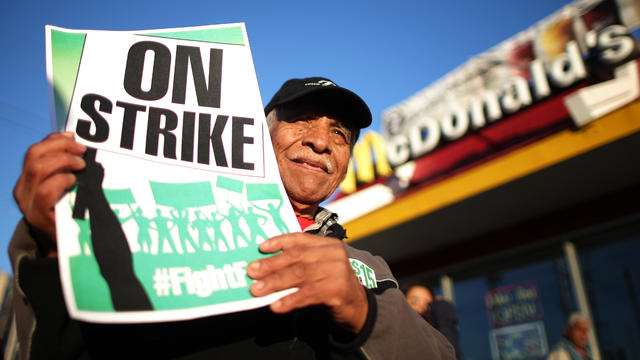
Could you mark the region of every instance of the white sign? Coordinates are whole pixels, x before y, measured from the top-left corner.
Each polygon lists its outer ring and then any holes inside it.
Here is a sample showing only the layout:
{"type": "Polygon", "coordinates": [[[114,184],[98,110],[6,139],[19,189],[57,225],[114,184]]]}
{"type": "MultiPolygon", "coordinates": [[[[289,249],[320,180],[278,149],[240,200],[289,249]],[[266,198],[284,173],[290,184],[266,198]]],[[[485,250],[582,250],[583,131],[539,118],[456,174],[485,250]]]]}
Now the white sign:
{"type": "Polygon", "coordinates": [[[248,262],[265,256],[258,251],[258,244],[273,236],[300,230],[282,184],[269,137],[244,23],[203,27],[131,32],[79,31],[47,27],[47,70],[54,127],[76,133],[76,140],[87,146],[86,169],[77,175],[78,184],[59,201],[56,208],[59,262],[65,300],[72,318],[96,322],[143,322],[181,320],[255,308],[269,304],[285,293],[255,299],[249,292],[250,280],[245,271],[248,262]]]}

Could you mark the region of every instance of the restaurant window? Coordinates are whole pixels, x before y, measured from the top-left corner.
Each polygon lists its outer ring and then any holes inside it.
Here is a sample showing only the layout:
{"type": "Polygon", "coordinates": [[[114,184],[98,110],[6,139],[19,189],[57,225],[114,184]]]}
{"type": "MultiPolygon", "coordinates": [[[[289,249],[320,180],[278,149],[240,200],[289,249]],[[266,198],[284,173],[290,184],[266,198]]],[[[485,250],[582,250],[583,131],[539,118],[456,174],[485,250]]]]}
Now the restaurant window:
{"type": "Polygon", "coordinates": [[[576,246],[596,334],[598,339],[602,359],[620,360],[635,359],[640,359],[640,225],[640,221],[636,221],[629,224],[609,229],[605,231],[595,232],[574,241],[576,246]]]}
{"type": "Polygon", "coordinates": [[[561,336],[564,323],[568,314],[575,309],[575,301],[570,286],[568,271],[560,247],[556,246],[553,251],[547,250],[523,250],[503,258],[494,259],[480,266],[469,268],[457,274],[453,274],[456,305],[458,313],[462,352],[465,360],[506,359],[530,359],[543,358],[556,340],[561,336]]]}

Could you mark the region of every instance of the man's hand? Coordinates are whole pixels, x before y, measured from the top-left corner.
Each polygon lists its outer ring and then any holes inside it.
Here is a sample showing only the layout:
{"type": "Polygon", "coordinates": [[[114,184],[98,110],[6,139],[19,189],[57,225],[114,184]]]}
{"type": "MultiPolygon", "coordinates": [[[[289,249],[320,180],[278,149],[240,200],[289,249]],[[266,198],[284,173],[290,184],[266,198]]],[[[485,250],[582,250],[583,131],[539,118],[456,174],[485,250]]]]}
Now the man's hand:
{"type": "Polygon", "coordinates": [[[23,165],[23,169],[13,191],[14,198],[26,220],[30,225],[43,233],[51,241],[51,245],[55,245],[56,238],[55,233],[55,220],[54,205],[67,188],[72,187],[76,181],[76,176],[71,172],[81,170],[85,167],[85,163],[81,156],[86,150],[84,145],[75,142],[73,133],[66,132],[64,133],[53,133],[49,135],[42,141],[31,146],[26,153],[23,165]]]}
{"type": "Polygon", "coordinates": [[[280,299],[271,305],[271,310],[277,313],[286,313],[295,309],[315,305],[324,305],[328,307],[334,322],[341,325],[347,330],[357,334],[363,327],[368,313],[368,302],[364,288],[356,277],[350,264],[343,244],[337,239],[302,233],[293,233],[274,237],[260,245],[260,250],[265,253],[281,252],[270,257],[254,261],[247,267],[247,274],[257,281],[252,284],[250,291],[255,296],[264,296],[277,291],[297,287],[299,290],[280,299]]]}

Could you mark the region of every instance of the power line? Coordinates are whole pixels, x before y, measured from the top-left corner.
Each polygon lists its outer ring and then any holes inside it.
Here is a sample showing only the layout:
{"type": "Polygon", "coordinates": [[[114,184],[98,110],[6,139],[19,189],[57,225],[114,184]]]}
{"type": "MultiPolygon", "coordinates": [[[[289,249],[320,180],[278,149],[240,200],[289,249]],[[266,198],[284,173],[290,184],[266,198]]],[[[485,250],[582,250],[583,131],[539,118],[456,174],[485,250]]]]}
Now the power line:
{"type": "Polygon", "coordinates": [[[6,116],[0,115],[0,121],[2,121],[10,124],[20,128],[23,130],[28,130],[29,132],[36,133],[43,136],[47,135],[50,131],[46,130],[46,131],[40,128],[33,127],[17,121],[15,121],[6,116]]]}

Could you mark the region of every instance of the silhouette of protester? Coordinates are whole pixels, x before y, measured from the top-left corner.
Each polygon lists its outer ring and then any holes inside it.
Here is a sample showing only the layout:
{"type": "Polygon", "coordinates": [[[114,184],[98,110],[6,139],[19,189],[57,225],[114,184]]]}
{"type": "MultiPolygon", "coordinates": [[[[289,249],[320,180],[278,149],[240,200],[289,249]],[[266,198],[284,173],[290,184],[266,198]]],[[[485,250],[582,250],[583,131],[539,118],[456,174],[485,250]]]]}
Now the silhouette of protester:
{"type": "Polygon", "coordinates": [[[91,240],[91,234],[90,227],[89,223],[85,220],[74,219],[79,228],[78,239],[80,247],[82,253],[89,255],[93,253],[92,249],[91,240]]]}
{"type": "MultiPolygon", "coordinates": [[[[231,204],[230,203],[230,208],[226,217],[231,225],[232,231],[232,241],[235,243],[238,238],[244,239],[245,243],[249,243],[249,239],[241,228],[240,225],[240,221],[243,217],[243,212],[231,204]]],[[[238,241],[238,247],[242,247],[240,242],[238,241]]]]}
{"type": "Polygon", "coordinates": [[[170,226],[170,219],[162,215],[161,209],[157,208],[156,211],[157,216],[151,219],[153,225],[155,225],[156,230],[158,233],[158,252],[163,252],[164,244],[164,240],[168,240],[167,241],[171,249],[172,253],[178,253],[177,249],[173,241],[170,231],[176,224],[172,222],[170,226]]]}
{"type": "Polygon", "coordinates": [[[83,220],[88,209],[91,234],[91,240],[93,251],[101,273],[109,288],[114,309],[118,311],[151,310],[152,306],[148,296],[134,272],[132,254],[130,250],[119,220],[111,209],[102,189],[102,184],[104,177],[104,169],[101,164],[95,161],[96,149],[88,148],[84,156],[86,168],[77,174],[78,187],[73,212],[73,218],[83,220]]]}
{"type": "Polygon", "coordinates": [[[148,218],[143,215],[141,208],[137,207],[132,213],[129,218],[132,218],[138,226],[137,240],[140,247],[144,252],[151,252],[152,240],[149,233],[149,229],[151,228],[151,222],[148,218]]]}
{"type": "Polygon", "coordinates": [[[189,218],[187,210],[183,209],[179,210],[175,209],[171,211],[171,215],[173,219],[174,224],[177,226],[181,244],[184,253],[188,252],[187,251],[187,242],[190,243],[194,251],[197,251],[200,247],[194,240],[188,230],[190,225],[189,218]]]}
{"type": "Polygon", "coordinates": [[[256,207],[268,213],[271,217],[281,234],[289,233],[289,230],[285,222],[282,218],[280,214],[280,210],[282,206],[283,202],[281,200],[276,208],[272,203],[268,203],[268,208],[267,209],[257,206],[256,207]]]}
{"type": "Polygon", "coordinates": [[[198,232],[198,241],[202,248],[205,243],[209,244],[211,251],[216,250],[216,246],[214,241],[209,234],[207,230],[211,227],[211,221],[206,215],[203,211],[199,210],[196,213],[196,217],[191,224],[194,229],[198,232]]]}
{"type": "Polygon", "coordinates": [[[249,228],[251,240],[256,241],[260,236],[264,241],[269,238],[263,229],[263,225],[265,225],[267,221],[267,217],[254,212],[252,207],[248,207],[248,212],[245,213],[245,220],[249,228]]]}
{"type": "Polygon", "coordinates": [[[232,239],[227,239],[222,230],[222,222],[226,220],[229,221],[224,215],[215,212],[211,212],[210,217],[211,221],[209,223],[214,232],[214,242],[218,242],[218,249],[222,251],[231,250],[235,249],[235,245],[232,239]]]}

